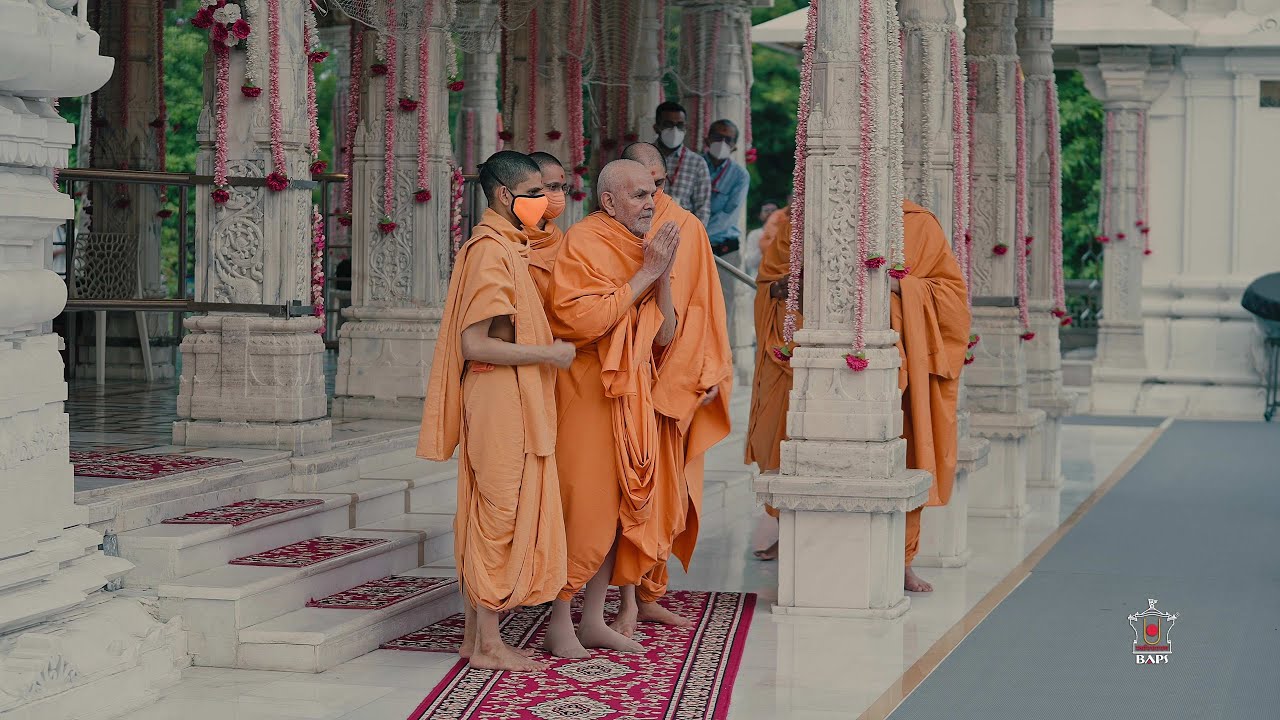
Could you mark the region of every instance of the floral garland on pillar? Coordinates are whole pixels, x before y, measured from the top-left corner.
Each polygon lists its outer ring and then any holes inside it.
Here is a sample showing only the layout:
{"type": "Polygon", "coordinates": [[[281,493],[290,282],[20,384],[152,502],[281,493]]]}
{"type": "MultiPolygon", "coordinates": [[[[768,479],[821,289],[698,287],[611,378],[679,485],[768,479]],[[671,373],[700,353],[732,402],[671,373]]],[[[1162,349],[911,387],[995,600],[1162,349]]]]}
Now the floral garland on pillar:
{"type": "Polygon", "coordinates": [[[1045,81],[1049,172],[1050,176],[1049,193],[1050,227],[1050,272],[1052,287],[1053,313],[1064,327],[1073,323],[1066,310],[1065,287],[1063,262],[1061,152],[1061,139],[1058,96],[1055,80],[1051,77],[1045,81]]]}
{"type": "Polygon", "coordinates": [[[793,200],[790,211],[791,217],[791,239],[789,263],[787,311],[784,323],[784,340],[786,347],[774,349],[774,355],[789,358],[793,347],[799,309],[800,282],[803,271],[803,250],[804,238],[806,166],[807,162],[808,123],[812,100],[812,85],[819,0],[811,0],[808,7],[799,94],[793,176],[793,200]]]}
{"type": "Polygon", "coordinates": [[[222,0],[201,0],[201,7],[191,21],[193,27],[209,31],[211,48],[214,56],[215,85],[214,100],[214,146],[213,189],[210,194],[212,201],[219,206],[230,200],[231,195],[228,184],[227,171],[230,54],[231,47],[244,40],[249,48],[254,44],[248,41],[252,32],[252,26],[242,17],[240,5],[222,0]]]}
{"type": "Polygon", "coordinates": [[[904,225],[902,209],[905,181],[903,163],[904,157],[903,94],[903,52],[905,37],[901,29],[895,2],[890,0],[885,3],[886,23],[886,37],[892,37],[896,31],[899,41],[895,50],[888,53],[889,102],[888,115],[890,128],[889,141],[889,156],[885,162],[879,162],[884,158],[877,158],[874,168],[886,168],[890,193],[887,206],[890,262],[888,273],[892,278],[901,279],[911,272],[905,261],[904,225]]]}
{"type": "Polygon", "coordinates": [[[1149,236],[1150,229],[1147,224],[1148,204],[1147,131],[1147,114],[1145,110],[1140,110],[1137,114],[1136,140],[1137,144],[1137,186],[1136,191],[1137,218],[1135,225],[1143,237],[1143,253],[1146,257],[1152,254],[1149,236]]]}
{"type": "Polygon", "coordinates": [[[1025,78],[1019,62],[1015,67],[1014,85],[1015,113],[1015,237],[1018,250],[1016,254],[1019,309],[1019,319],[1023,329],[1022,340],[1027,341],[1034,339],[1035,335],[1030,328],[1029,305],[1028,270],[1027,258],[1030,252],[1031,237],[1027,233],[1027,222],[1028,208],[1027,185],[1028,164],[1025,91],[1025,78]]]}
{"type": "Polygon", "coordinates": [[[538,65],[540,61],[539,52],[539,14],[536,6],[530,10],[527,25],[527,57],[526,62],[528,75],[526,89],[527,96],[526,101],[526,152],[531,153],[535,151],[537,146],[538,125],[537,108],[538,65]]]}
{"type": "Polygon", "coordinates": [[[858,88],[859,147],[856,243],[857,258],[855,300],[854,339],[852,352],[845,355],[846,364],[850,370],[861,371],[870,366],[865,354],[865,323],[867,315],[868,253],[871,227],[877,218],[872,218],[878,209],[872,204],[870,195],[872,188],[877,157],[876,143],[880,129],[876,125],[874,114],[874,78],[877,74],[875,49],[869,39],[874,37],[874,20],[871,0],[859,0],[859,49],[858,88]]]}
{"type": "Polygon", "coordinates": [[[637,141],[640,137],[630,130],[630,89],[632,60],[636,33],[633,29],[633,5],[631,0],[622,0],[621,21],[619,25],[618,54],[619,82],[617,82],[617,100],[615,106],[617,134],[621,136],[624,144],[637,141]]]}
{"type": "Polygon", "coordinates": [[[969,234],[968,224],[969,210],[969,118],[967,108],[967,83],[963,52],[958,31],[953,29],[949,34],[949,46],[953,131],[952,153],[953,165],[952,244],[966,284],[966,298],[971,307],[972,293],[970,286],[971,261],[967,239],[969,234]]]}
{"type": "Polygon", "coordinates": [[[465,185],[462,169],[454,164],[451,173],[451,223],[450,228],[451,232],[453,256],[457,254],[463,242],[463,201],[465,185]]]}
{"type": "Polygon", "coordinates": [[[417,187],[414,194],[415,202],[422,203],[430,201],[432,196],[429,188],[428,167],[428,154],[431,140],[429,120],[429,102],[430,50],[431,36],[429,28],[433,20],[435,5],[434,0],[425,0],[424,14],[425,18],[424,25],[419,31],[417,68],[417,92],[419,104],[417,108],[418,135],[417,150],[417,187]]]}
{"type": "Polygon", "coordinates": [[[1116,125],[1114,113],[1109,110],[1105,111],[1105,128],[1103,142],[1103,152],[1101,176],[1101,196],[1099,212],[1100,234],[1094,239],[1101,244],[1109,244],[1111,239],[1109,234],[1111,226],[1110,208],[1113,195],[1112,186],[1114,167],[1113,148],[1115,144],[1116,125]]]}
{"type": "Polygon", "coordinates": [[[343,161],[343,168],[348,177],[347,181],[343,183],[338,221],[343,227],[350,227],[352,223],[354,153],[355,137],[358,128],[364,67],[364,30],[356,23],[352,23],[350,32],[352,50],[350,60],[349,91],[344,130],[343,161]]]}
{"type": "MultiPolygon", "coordinates": [[[[660,78],[665,77],[668,64],[667,56],[666,35],[666,0],[656,0],[656,11],[659,29],[658,32],[658,56],[659,74],[660,78]]],[[[748,30],[750,27],[750,22],[748,22],[748,30]]]]}
{"type": "MultiPolygon", "coordinates": [[[[261,96],[262,89],[259,85],[261,61],[261,49],[257,43],[248,42],[245,47],[246,57],[246,65],[245,74],[240,88],[242,96],[248,99],[255,99],[261,96]]],[[[242,9],[246,20],[251,26],[256,24],[256,14],[259,10],[258,1],[246,2],[242,9]]]]}
{"type": "Polygon", "coordinates": [[[328,163],[319,159],[320,149],[320,141],[315,74],[315,65],[325,60],[329,53],[319,48],[319,35],[313,6],[309,3],[303,12],[304,20],[304,43],[307,59],[307,103],[309,134],[307,149],[311,159],[310,172],[313,176],[323,173],[328,169],[328,163]]]}
{"type": "Polygon", "coordinates": [[[311,263],[311,297],[315,316],[322,320],[321,326],[315,331],[319,334],[323,334],[325,330],[325,312],[324,289],[325,282],[324,263],[326,243],[324,228],[324,219],[317,206],[313,205],[312,226],[312,239],[313,243],[311,263]]]}
{"type": "Polygon", "coordinates": [[[273,172],[268,175],[266,181],[268,188],[273,191],[284,191],[289,185],[286,160],[283,143],[283,120],[280,91],[280,0],[267,0],[268,16],[269,105],[270,117],[270,144],[273,172]]]}
{"type": "Polygon", "coordinates": [[[718,64],[720,51],[720,42],[724,21],[724,11],[716,8],[711,15],[710,43],[705,50],[704,62],[702,64],[703,79],[700,103],[701,108],[698,127],[700,135],[697,140],[702,146],[703,152],[708,149],[705,143],[713,120],[715,85],[715,75],[718,64]]]}
{"type": "MultiPolygon", "coordinates": [[[[568,41],[568,55],[565,67],[566,78],[565,85],[568,96],[568,120],[571,139],[577,133],[585,134],[583,101],[582,97],[583,73],[582,57],[585,50],[586,30],[586,15],[581,4],[584,0],[569,0],[569,16],[571,25],[568,41]]],[[[585,199],[583,184],[587,168],[585,161],[585,144],[574,139],[570,143],[570,162],[573,174],[571,199],[579,202],[585,199]]]]}
{"type": "Polygon", "coordinates": [[[754,147],[751,102],[754,81],[753,60],[753,47],[751,31],[752,25],[750,11],[743,18],[744,34],[744,46],[742,52],[744,66],[743,70],[745,81],[746,111],[744,115],[743,141],[744,145],[744,159],[747,164],[755,163],[758,158],[758,152],[754,147]]]}
{"type": "MultiPolygon", "coordinates": [[[[394,153],[397,103],[396,88],[396,71],[398,62],[397,47],[397,39],[394,34],[388,33],[379,37],[382,44],[385,62],[383,72],[385,81],[384,124],[383,215],[377,224],[378,228],[384,235],[393,232],[398,225],[394,220],[394,209],[395,157],[394,153]]],[[[397,27],[397,17],[394,0],[386,0],[388,21],[388,26],[397,27]]]]}
{"type": "MultiPolygon", "coordinates": [[[[168,115],[164,84],[164,46],[165,0],[154,0],[154,61],[156,65],[154,73],[155,86],[154,90],[158,104],[158,115],[150,124],[156,131],[157,168],[163,173],[167,167],[167,129],[168,115]]],[[[162,203],[166,194],[167,188],[161,186],[162,203]]]]}

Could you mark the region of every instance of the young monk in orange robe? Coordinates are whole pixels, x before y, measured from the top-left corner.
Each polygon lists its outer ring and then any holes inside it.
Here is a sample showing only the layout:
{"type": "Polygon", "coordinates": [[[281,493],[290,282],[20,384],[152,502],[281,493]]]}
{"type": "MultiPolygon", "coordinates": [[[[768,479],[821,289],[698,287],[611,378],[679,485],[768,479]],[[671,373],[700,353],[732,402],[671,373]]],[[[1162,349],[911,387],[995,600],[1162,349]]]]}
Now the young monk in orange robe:
{"type": "Polygon", "coordinates": [[[539,296],[529,273],[527,237],[521,228],[541,221],[546,204],[537,164],[520,153],[498,152],[483,165],[480,176],[490,206],[456,259],[430,375],[417,454],[429,460],[446,461],[458,447],[458,506],[455,522],[455,557],[466,601],[466,631],[460,654],[478,668],[527,671],[545,668],[503,642],[498,629],[498,613],[523,605],[537,605],[555,598],[565,581],[565,536],[555,458],[556,424],[554,393],[556,367],[568,368],[575,354],[572,344],[554,340],[539,296]]]}
{"type": "Polygon", "coordinates": [[[681,237],[674,223],[665,224],[650,242],[645,240],[653,224],[655,184],[644,166],[626,159],[606,164],[596,180],[601,209],[569,229],[553,267],[550,297],[550,319],[554,335],[571,341],[579,348],[571,369],[561,373],[557,385],[560,442],[557,451],[569,554],[567,580],[555,604],[544,642],[546,649],[560,657],[585,657],[589,646],[639,653],[644,648],[608,627],[604,620],[604,596],[611,579],[621,577],[623,584],[636,584],[656,563],[663,547],[652,523],[658,430],[653,401],[656,367],[654,353],[673,341],[677,325],[669,272],[681,237]],[[570,598],[585,585],[586,595],[578,633],[574,634],[569,609],[570,598]]]}
{"type": "MultiPolygon", "coordinates": [[[[662,607],[657,600],[667,593],[667,556],[674,552],[687,571],[696,545],[702,498],[705,452],[730,433],[729,401],[733,383],[733,369],[724,302],[714,258],[704,225],[662,191],[667,175],[662,155],[654,145],[641,142],[625,147],[621,157],[645,164],[656,185],[654,228],[663,227],[669,220],[679,227],[681,240],[671,272],[673,300],[679,320],[675,337],[659,358],[653,400],[658,416],[659,450],[655,480],[653,522],[664,551],[637,589],[625,584],[625,578],[615,577],[615,584],[622,584],[622,602],[614,629],[630,637],[638,620],[686,627],[690,621],[662,607]]],[[[619,564],[628,547],[619,547],[619,564]]]]}
{"type": "Polygon", "coordinates": [[[545,301],[548,297],[553,265],[565,234],[554,221],[562,214],[566,206],[568,187],[565,171],[557,157],[545,152],[534,152],[528,156],[539,165],[545,194],[548,199],[548,206],[540,223],[527,229],[530,250],[529,257],[530,270],[539,292],[545,301]]]}
{"type": "MultiPolygon", "coordinates": [[[[910,201],[903,202],[906,264],[910,271],[903,279],[891,279],[891,326],[899,335],[898,348],[904,359],[899,371],[899,387],[903,390],[904,436],[907,442],[907,468],[928,470],[934,477],[927,506],[946,505],[951,495],[957,459],[957,401],[960,375],[968,343],[971,319],[961,267],[954,257],[940,224],[928,210],[910,201]]],[[[927,592],[933,589],[910,569],[919,545],[922,507],[907,513],[904,586],[908,591],[927,592]]]]}
{"type": "MultiPolygon", "coordinates": [[[[786,420],[793,375],[788,356],[791,348],[784,340],[784,326],[787,313],[787,299],[789,290],[791,235],[790,206],[777,210],[767,221],[761,241],[762,258],[757,277],[757,293],[755,301],[756,359],[745,454],[746,464],[755,462],[761,472],[776,471],[780,465],[780,444],[786,437],[786,420]]],[[[776,538],[772,544],[756,550],[756,556],[764,560],[774,560],[778,554],[776,538]]],[[[766,505],[766,512],[776,520],[779,512],[766,505]]],[[[796,329],[802,328],[803,318],[797,314],[796,329]]]]}

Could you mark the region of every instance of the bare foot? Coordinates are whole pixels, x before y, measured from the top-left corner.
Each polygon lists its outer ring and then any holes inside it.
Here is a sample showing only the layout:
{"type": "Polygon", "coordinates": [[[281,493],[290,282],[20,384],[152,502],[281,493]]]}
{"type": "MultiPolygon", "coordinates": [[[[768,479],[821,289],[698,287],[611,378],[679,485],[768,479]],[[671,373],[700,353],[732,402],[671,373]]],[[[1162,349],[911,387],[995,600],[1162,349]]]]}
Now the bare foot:
{"type": "Polygon", "coordinates": [[[465,608],[464,627],[464,634],[462,643],[459,649],[459,654],[461,658],[465,660],[470,658],[474,653],[474,649],[476,637],[476,628],[477,618],[475,610],[469,605],[465,608]]]}
{"type": "Polygon", "coordinates": [[[613,623],[608,626],[615,632],[627,638],[633,637],[637,624],[639,612],[639,608],[633,603],[624,602],[620,604],[617,617],[613,623]]]}
{"type": "Polygon", "coordinates": [[[776,540],[769,548],[762,550],[758,550],[754,552],[756,558],[763,561],[773,561],[777,559],[778,555],[778,543],[776,540]]]}
{"type": "Polygon", "coordinates": [[[905,569],[904,582],[904,587],[906,591],[911,592],[925,593],[934,591],[932,585],[925,581],[914,573],[910,566],[905,569]]]}
{"type": "Polygon", "coordinates": [[[641,602],[639,606],[639,622],[657,623],[669,626],[684,628],[692,626],[692,621],[665,608],[657,602],[649,603],[641,602]]]}
{"type": "Polygon", "coordinates": [[[542,646],[545,651],[556,657],[570,659],[583,659],[591,657],[591,653],[585,648],[574,631],[571,624],[566,633],[550,626],[549,625],[543,639],[542,646]]]}
{"type": "Polygon", "coordinates": [[[501,643],[495,646],[478,645],[469,660],[471,667],[479,669],[520,672],[537,672],[546,670],[548,665],[530,659],[522,655],[507,645],[501,643]]]}
{"type": "Polygon", "coordinates": [[[646,650],[640,644],[602,624],[583,624],[579,626],[578,637],[583,647],[607,649],[627,653],[642,653],[646,650]]]}

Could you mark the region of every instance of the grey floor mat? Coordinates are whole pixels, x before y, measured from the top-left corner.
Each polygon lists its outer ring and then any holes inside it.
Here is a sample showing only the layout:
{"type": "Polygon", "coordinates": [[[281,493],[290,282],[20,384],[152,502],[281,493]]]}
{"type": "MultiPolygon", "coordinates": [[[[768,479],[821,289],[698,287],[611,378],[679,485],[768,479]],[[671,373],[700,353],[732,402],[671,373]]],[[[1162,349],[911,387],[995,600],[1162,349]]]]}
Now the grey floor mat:
{"type": "Polygon", "coordinates": [[[1280,583],[1280,427],[1254,423],[1175,422],[1148,454],[1059,542],[1030,575],[892,714],[893,720],[1087,720],[1111,718],[1260,718],[1280,716],[1280,583]],[[1159,609],[1180,614],[1170,636],[1172,652],[1168,665],[1136,665],[1127,615],[1146,608],[1146,598],[1159,599],[1159,609]]]}

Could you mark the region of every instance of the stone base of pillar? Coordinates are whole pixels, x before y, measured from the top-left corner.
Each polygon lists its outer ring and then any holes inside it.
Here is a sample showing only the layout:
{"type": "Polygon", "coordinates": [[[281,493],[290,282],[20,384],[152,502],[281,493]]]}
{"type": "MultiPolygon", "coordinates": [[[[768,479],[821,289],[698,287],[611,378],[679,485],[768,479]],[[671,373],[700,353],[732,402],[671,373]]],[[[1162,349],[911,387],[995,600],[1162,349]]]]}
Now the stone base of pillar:
{"type": "Polygon", "coordinates": [[[976,472],[970,479],[969,516],[1019,518],[1028,513],[1027,490],[1031,437],[1044,422],[1044,413],[1038,409],[1020,413],[972,413],[971,428],[973,436],[990,441],[988,466],[976,472]]]}
{"type": "Polygon", "coordinates": [[[1054,489],[1062,487],[1064,480],[1061,458],[1061,439],[1062,417],[1069,413],[1074,406],[1075,400],[1074,394],[1064,394],[1052,398],[1032,397],[1030,402],[1034,408],[1045,412],[1045,422],[1033,432],[1030,441],[1030,457],[1027,482],[1028,486],[1054,489]]]}
{"type": "Polygon", "coordinates": [[[753,289],[734,281],[736,306],[735,321],[737,333],[733,338],[733,358],[736,381],[739,385],[748,388],[752,387],[754,372],[756,345],[754,322],[754,303],[755,293],[753,289]]]}
{"type": "Polygon", "coordinates": [[[1142,323],[1129,323],[1103,320],[1099,320],[1097,347],[1097,362],[1094,369],[1109,368],[1141,369],[1146,367],[1145,352],[1145,343],[1142,323]]]}
{"type": "Polygon", "coordinates": [[[346,320],[339,332],[339,357],[333,411],[334,417],[351,417],[420,420],[427,381],[441,320],[441,310],[431,308],[397,308],[353,307],[342,310],[346,320]]]}
{"type": "Polygon", "coordinates": [[[174,426],[174,444],[263,447],[309,453],[329,448],[332,428],[327,416],[327,399],[323,369],[324,344],[316,332],[322,321],[312,317],[281,319],[218,314],[191,318],[184,321],[189,333],[181,344],[183,366],[176,409],[180,419],[174,426]]]}
{"type": "Polygon", "coordinates": [[[779,543],[779,596],[773,612],[780,615],[868,618],[896,618],[906,613],[911,601],[905,596],[902,582],[905,550],[905,512],[921,506],[927,499],[931,476],[924,471],[906,470],[891,479],[848,479],[784,476],[773,473],[761,475],[754,483],[758,498],[780,510],[779,543]]]}
{"type": "Polygon", "coordinates": [[[1169,372],[1161,373],[1144,370],[1114,370],[1095,366],[1090,391],[1090,412],[1101,415],[1131,415],[1151,417],[1193,417],[1211,419],[1255,420],[1261,418],[1265,402],[1263,386],[1258,378],[1225,379],[1215,383],[1204,378],[1169,372]]]}
{"type": "Polygon", "coordinates": [[[986,466],[990,447],[988,441],[972,437],[961,440],[958,450],[958,460],[952,494],[947,505],[928,507],[923,512],[919,550],[913,564],[922,567],[940,567],[949,568],[966,566],[971,554],[967,542],[967,532],[969,509],[969,479],[972,474],[986,466]]]}

